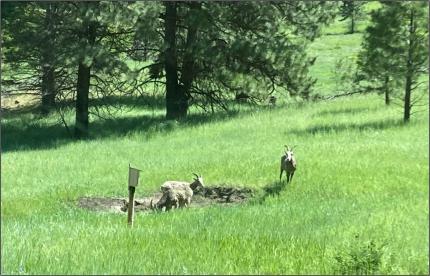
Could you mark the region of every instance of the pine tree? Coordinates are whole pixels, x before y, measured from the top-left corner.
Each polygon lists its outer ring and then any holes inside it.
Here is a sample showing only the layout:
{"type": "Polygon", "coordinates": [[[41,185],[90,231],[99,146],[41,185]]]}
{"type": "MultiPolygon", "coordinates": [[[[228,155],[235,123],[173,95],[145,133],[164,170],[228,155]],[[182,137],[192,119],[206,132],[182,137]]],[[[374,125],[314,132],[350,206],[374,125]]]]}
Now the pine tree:
{"type": "Polygon", "coordinates": [[[107,95],[127,93],[136,87],[136,79],[127,78],[130,72],[125,56],[130,49],[134,32],[134,25],[138,12],[128,8],[129,3],[109,2],[42,2],[38,3],[34,2],[2,2],[3,51],[5,58],[3,69],[10,68],[7,72],[14,72],[2,77],[6,84],[6,93],[20,94],[30,92],[41,96],[42,110],[45,114],[52,109],[55,101],[75,99],[76,116],[74,136],[81,139],[88,135],[88,129],[91,98],[106,98],[107,95]]]}
{"type": "Polygon", "coordinates": [[[13,92],[28,93],[36,94],[41,96],[42,111],[45,115],[54,107],[57,91],[55,75],[60,67],[60,59],[61,51],[57,52],[58,46],[56,38],[57,32],[57,27],[61,14],[57,8],[57,4],[51,2],[37,3],[27,2],[23,3],[15,2],[2,2],[2,24],[3,28],[5,63],[13,69],[14,74],[6,74],[5,79],[9,81],[9,89],[6,89],[5,93],[13,92]]]}
{"type": "Polygon", "coordinates": [[[428,9],[428,3],[420,2],[388,2],[383,2],[383,7],[373,12],[371,16],[371,24],[366,30],[362,46],[362,50],[359,56],[358,65],[362,73],[362,79],[366,80],[374,88],[379,86],[379,91],[384,91],[386,104],[388,104],[395,87],[404,86],[404,95],[402,96],[403,106],[403,120],[407,123],[410,119],[411,111],[412,107],[418,103],[423,94],[412,97],[413,92],[420,86],[419,78],[423,73],[427,73],[428,61],[428,31],[427,27],[428,23],[427,15],[428,9]]]}
{"type": "MultiPolygon", "coordinates": [[[[216,107],[227,108],[226,101],[239,92],[245,92],[258,100],[275,91],[287,91],[290,95],[309,98],[314,80],[307,75],[308,68],[315,59],[307,57],[305,52],[307,43],[318,35],[320,26],[333,18],[333,4],[308,2],[269,3],[247,2],[234,3],[222,2],[218,3],[196,2],[191,3],[181,2],[166,2],[160,11],[163,25],[155,26],[163,36],[164,44],[159,39],[146,40],[145,48],[150,51],[152,56],[157,56],[154,65],[146,68],[151,78],[166,78],[166,117],[170,119],[185,117],[190,104],[196,104],[203,108],[212,110],[216,107]],[[164,64],[164,73],[162,68],[158,64],[164,64]],[[160,44],[165,45],[165,48],[159,48],[160,44]]],[[[140,28],[141,32],[148,32],[148,22],[140,28]]]]}
{"type": "Polygon", "coordinates": [[[343,17],[339,20],[342,21],[347,20],[349,17],[350,21],[349,30],[349,34],[353,34],[356,30],[356,21],[362,16],[363,12],[362,13],[362,8],[365,3],[366,2],[350,0],[345,0],[347,1],[342,1],[342,3],[340,7],[340,15],[343,17]]]}
{"type": "Polygon", "coordinates": [[[70,58],[77,68],[76,92],[75,111],[75,137],[79,139],[87,137],[89,130],[89,103],[92,97],[99,97],[104,98],[110,95],[115,95],[119,96],[134,89],[133,80],[127,79],[127,76],[131,71],[126,62],[125,54],[132,45],[131,37],[134,32],[134,25],[137,18],[136,13],[133,9],[127,7],[131,3],[107,2],[96,2],[81,2],[70,11],[74,14],[75,23],[70,21],[68,37],[74,42],[70,58]]]}

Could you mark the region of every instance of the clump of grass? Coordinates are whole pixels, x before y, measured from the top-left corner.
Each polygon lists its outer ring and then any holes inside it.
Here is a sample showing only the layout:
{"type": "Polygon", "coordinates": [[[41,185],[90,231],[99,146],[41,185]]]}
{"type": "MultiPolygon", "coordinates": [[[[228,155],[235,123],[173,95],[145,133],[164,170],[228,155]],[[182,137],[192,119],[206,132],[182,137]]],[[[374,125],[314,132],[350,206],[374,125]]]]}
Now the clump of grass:
{"type": "Polygon", "coordinates": [[[379,273],[382,261],[383,251],[385,244],[378,243],[373,240],[367,241],[363,243],[359,241],[358,234],[354,239],[353,243],[346,247],[346,249],[342,250],[336,254],[335,258],[335,273],[345,275],[366,275],[379,273]]]}

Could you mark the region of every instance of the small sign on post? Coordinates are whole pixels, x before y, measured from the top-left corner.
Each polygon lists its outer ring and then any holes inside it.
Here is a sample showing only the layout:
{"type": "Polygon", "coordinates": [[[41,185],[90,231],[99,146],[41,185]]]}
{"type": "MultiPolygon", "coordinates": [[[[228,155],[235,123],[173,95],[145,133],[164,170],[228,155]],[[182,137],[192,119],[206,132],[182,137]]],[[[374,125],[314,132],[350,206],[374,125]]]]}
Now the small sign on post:
{"type": "Polygon", "coordinates": [[[134,218],[134,199],[135,189],[138,184],[139,174],[140,170],[135,168],[132,168],[129,163],[129,175],[128,186],[129,194],[128,215],[128,224],[130,227],[133,226],[134,218]]]}

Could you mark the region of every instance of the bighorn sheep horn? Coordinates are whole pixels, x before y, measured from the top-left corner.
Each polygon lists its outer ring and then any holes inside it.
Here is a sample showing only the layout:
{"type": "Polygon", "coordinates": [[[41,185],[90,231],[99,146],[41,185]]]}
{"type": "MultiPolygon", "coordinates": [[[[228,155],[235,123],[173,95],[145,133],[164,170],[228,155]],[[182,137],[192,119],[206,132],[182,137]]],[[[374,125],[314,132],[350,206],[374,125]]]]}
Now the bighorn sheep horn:
{"type": "Polygon", "coordinates": [[[195,173],[193,173],[193,174],[196,178],[197,179],[200,177],[195,173]]]}

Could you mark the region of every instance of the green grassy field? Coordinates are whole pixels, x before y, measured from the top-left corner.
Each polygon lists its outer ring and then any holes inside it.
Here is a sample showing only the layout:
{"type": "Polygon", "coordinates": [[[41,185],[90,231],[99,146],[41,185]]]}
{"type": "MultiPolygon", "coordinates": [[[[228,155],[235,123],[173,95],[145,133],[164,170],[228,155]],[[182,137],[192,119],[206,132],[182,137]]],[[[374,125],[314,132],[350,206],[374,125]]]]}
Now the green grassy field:
{"type": "MultiPolygon", "coordinates": [[[[72,273],[77,274],[98,273],[131,274],[180,273],[332,273],[346,266],[356,251],[365,264],[374,262],[378,273],[428,273],[428,118],[425,113],[404,127],[399,120],[398,109],[385,107],[379,98],[368,96],[303,106],[280,107],[274,110],[259,110],[224,120],[202,124],[174,125],[167,129],[160,128],[150,137],[136,129],[119,138],[107,137],[84,142],[72,142],[46,149],[16,149],[4,152],[2,158],[2,273],[72,273]],[[202,172],[207,185],[234,185],[259,189],[258,197],[248,204],[231,208],[214,207],[184,210],[169,213],[137,215],[134,229],[127,229],[125,214],[96,213],[76,208],[75,200],[81,196],[127,196],[127,167],[129,161],[143,170],[137,193],[143,195],[154,192],[163,181],[170,179],[189,180],[193,171],[202,172]],[[263,188],[276,185],[280,155],[284,143],[297,144],[298,171],[292,184],[284,188],[278,195],[264,192],[263,188]],[[372,251],[382,254],[380,258],[372,257],[372,251]],[[365,247],[371,242],[375,242],[375,249],[365,247]]],[[[349,269],[354,271],[354,262],[349,269]]]]}
{"type": "MultiPolygon", "coordinates": [[[[1,274],[339,274],[428,274],[429,260],[428,246],[429,242],[429,121],[428,112],[417,113],[408,125],[403,125],[401,109],[395,106],[385,106],[382,96],[366,95],[305,104],[289,104],[270,109],[261,107],[230,114],[217,114],[209,118],[194,110],[187,121],[177,123],[163,121],[163,103],[158,101],[147,102],[118,114],[116,120],[105,121],[91,116],[91,140],[76,141],[70,140],[56,117],[40,118],[28,112],[4,117],[2,121],[1,204],[1,274]],[[128,162],[142,170],[137,196],[153,194],[165,180],[191,180],[192,172],[202,173],[207,186],[223,185],[254,188],[257,192],[251,202],[233,207],[218,207],[193,208],[164,213],[137,213],[133,230],[127,227],[125,214],[94,212],[78,208],[76,202],[82,196],[126,197],[127,193],[128,162]],[[280,158],[284,144],[297,145],[295,150],[298,166],[293,182],[287,186],[278,185],[280,158]]],[[[336,55],[354,55],[359,49],[361,34],[347,35],[326,35],[313,43],[311,52],[320,55],[311,73],[320,78],[319,89],[329,92],[334,90],[331,69],[336,55]]]]}

